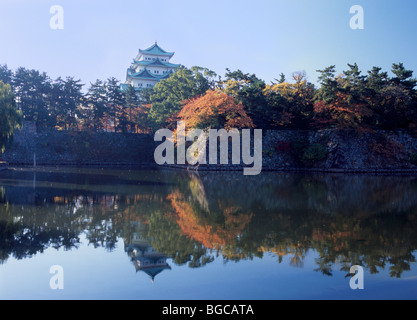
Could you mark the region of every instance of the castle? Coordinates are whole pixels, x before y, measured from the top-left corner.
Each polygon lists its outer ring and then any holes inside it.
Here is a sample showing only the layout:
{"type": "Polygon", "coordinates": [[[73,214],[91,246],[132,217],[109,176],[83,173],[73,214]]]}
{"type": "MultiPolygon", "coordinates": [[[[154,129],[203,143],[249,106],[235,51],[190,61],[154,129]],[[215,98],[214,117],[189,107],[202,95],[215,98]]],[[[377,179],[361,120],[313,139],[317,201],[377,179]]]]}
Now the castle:
{"type": "Polygon", "coordinates": [[[175,52],[168,52],[164,50],[155,42],[154,45],[145,50],[138,49],[140,51],[127,71],[126,82],[120,86],[122,90],[126,90],[130,84],[132,86],[137,90],[141,90],[144,88],[152,88],[160,81],[169,77],[180,65],[170,63],[170,59],[174,56],[175,52]]]}

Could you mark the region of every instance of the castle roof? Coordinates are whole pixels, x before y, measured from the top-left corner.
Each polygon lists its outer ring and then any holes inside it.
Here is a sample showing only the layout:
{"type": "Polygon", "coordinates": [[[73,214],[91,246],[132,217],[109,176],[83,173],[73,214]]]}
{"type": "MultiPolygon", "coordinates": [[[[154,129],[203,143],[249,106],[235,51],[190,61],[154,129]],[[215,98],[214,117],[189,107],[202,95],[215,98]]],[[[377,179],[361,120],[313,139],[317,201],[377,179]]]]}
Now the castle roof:
{"type": "Polygon", "coordinates": [[[152,282],[154,282],[155,277],[159,274],[165,270],[171,270],[171,267],[168,265],[166,265],[158,267],[152,267],[138,268],[135,264],[136,270],[136,272],[141,271],[145,273],[150,277],[151,277],[152,282]]]}
{"type": "Polygon", "coordinates": [[[161,48],[159,47],[157,43],[154,44],[154,45],[144,50],[139,49],[139,52],[142,54],[156,55],[163,56],[167,56],[171,57],[176,53],[172,52],[167,52],[161,48]]]}
{"type": "Polygon", "coordinates": [[[132,73],[130,68],[129,70],[128,68],[128,76],[132,77],[133,78],[147,80],[153,80],[158,81],[162,78],[160,77],[154,76],[154,75],[150,73],[147,69],[145,69],[137,73],[132,73]]]}
{"type": "Polygon", "coordinates": [[[127,72],[127,77],[130,78],[145,80],[149,80],[158,81],[169,78],[171,76],[172,72],[172,71],[162,75],[162,76],[155,75],[151,73],[146,69],[143,70],[137,73],[134,73],[132,69],[129,68],[127,72]]]}
{"type": "Polygon", "coordinates": [[[173,64],[168,62],[164,62],[159,59],[158,59],[151,61],[139,61],[135,59],[134,60],[134,64],[136,64],[144,66],[156,66],[172,68],[177,68],[181,65],[179,64],[173,64]]]}

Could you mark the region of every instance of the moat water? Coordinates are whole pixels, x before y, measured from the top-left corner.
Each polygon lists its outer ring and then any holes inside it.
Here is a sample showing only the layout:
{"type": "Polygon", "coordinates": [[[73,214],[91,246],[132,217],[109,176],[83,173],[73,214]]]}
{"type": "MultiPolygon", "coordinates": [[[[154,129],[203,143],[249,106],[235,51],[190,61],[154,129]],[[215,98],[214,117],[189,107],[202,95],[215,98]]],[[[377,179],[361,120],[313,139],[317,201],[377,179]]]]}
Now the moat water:
{"type": "Polygon", "coordinates": [[[313,175],[264,172],[258,176],[245,176],[241,173],[201,173],[155,170],[52,168],[12,168],[0,173],[0,299],[120,299],[155,300],[202,299],[207,300],[344,299],[417,299],[417,177],[352,175],[313,175]],[[352,265],[363,267],[364,290],[353,290],[350,285],[352,276],[349,272],[352,265]]]}

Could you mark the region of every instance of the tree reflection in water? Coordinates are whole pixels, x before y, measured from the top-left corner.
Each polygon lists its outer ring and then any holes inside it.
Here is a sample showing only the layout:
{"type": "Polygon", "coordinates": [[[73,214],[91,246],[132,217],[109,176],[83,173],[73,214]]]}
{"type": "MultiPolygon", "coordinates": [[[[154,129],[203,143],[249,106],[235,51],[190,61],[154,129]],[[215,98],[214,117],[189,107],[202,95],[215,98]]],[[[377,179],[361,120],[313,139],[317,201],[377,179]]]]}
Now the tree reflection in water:
{"type": "Polygon", "coordinates": [[[91,245],[112,251],[122,237],[127,248],[140,239],[151,245],[153,250],[171,259],[175,264],[198,268],[221,257],[226,261],[260,258],[266,253],[276,255],[279,264],[285,256],[293,266],[301,267],[308,252],[315,251],[318,255],[316,271],[331,276],[335,265],[347,273],[353,264],[364,266],[372,273],[388,268],[392,277],[400,277],[415,261],[415,252],[417,248],[417,179],[413,177],[400,177],[353,175],[314,175],[266,173],[256,177],[246,177],[238,173],[209,173],[193,174],[169,171],[153,171],[52,169],[36,172],[36,185],[33,184],[34,171],[28,170],[7,171],[0,179],[0,262],[5,263],[10,256],[20,260],[42,252],[49,247],[68,250],[75,249],[81,245],[81,235],[85,235],[91,245]]]}

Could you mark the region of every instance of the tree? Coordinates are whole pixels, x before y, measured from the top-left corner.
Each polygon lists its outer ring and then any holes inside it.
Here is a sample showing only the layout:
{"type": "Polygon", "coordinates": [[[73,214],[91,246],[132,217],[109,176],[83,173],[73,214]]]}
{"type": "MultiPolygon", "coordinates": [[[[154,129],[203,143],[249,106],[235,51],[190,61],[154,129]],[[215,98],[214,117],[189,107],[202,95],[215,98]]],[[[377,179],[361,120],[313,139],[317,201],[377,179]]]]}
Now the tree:
{"type": "Polygon", "coordinates": [[[148,116],[150,105],[145,103],[141,102],[142,95],[140,94],[143,92],[137,92],[133,86],[129,85],[125,93],[126,106],[125,110],[127,122],[131,132],[149,132],[148,116]]]}
{"type": "Polygon", "coordinates": [[[306,80],[306,74],[303,72],[294,72],[292,76],[294,83],[283,82],[269,86],[267,85],[264,91],[267,100],[268,110],[266,111],[272,127],[286,126],[292,128],[307,128],[311,119],[313,111],[313,101],[315,93],[314,85],[310,83],[306,80]]]}
{"type": "Polygon", "coordinates": [[[414,93],[415,88],[417,84],[417,80],[413,78],[412,79],[413,73],[414,72],[410,70],[406,70],[402,62],[397,64],[394,63],[392,66],[392,72],[395,76],[391,79],[391,83],[394,85],[398,85],[409,91],[410,93],[414,93]]]}
{"type": "Polygon", "coordinates": [[[383,88],[387,86],[389,82],[388,72],[381,72],[382,68],[374,66],[369,72],[368,70],[368,75],[366,79],[366,85],[368,89],[368,90],[372,90],[372,95],[379,94],[383,88]]]}
{"type": "Polygon", "coordinates": [[[12,82],[13,73],[12,71],[8,69],[7,65],[0,65],[0,81],[3,81],[4,84],[11,84],[12,82]]]}
{"type": "Polygon", "coordinates": [[[56,119],[56,125],[60,128],[67,130],[70,128],[77,128],[79,113],[79,106],[82,100],[83,95],[81,91],[83,86],[80,80],[76,80],[72,77],[68,77],[64,80],[60,78],[53,82],[51,90],[51,114],[55,115],[56,119]]]}
{"type": "Polygon", "coordinates": [[[19,129],[21,124],[22,119],[21,112],[17,111],[16,107],[15,98],[10,85],[8,84],[4,84],[3,81],[0,81],[0,152],[3,153],[7,144],[13,136],[15,130],[19,129]]]}
{"type": "Polygon", "coordinates": [[[139,98],[140,104],[145,105],[151,104],[152,103],[151,98],[154,93],[154,88],[144,88],[137,92],[139,98]]]}
{"type": "Polygon", "coordinates": [[[198,67],[194,67],[190,70],[182,66],[168,78],[161,81],[156,84],[150,98],[152,104],[149,113],[149,119],[151,127],[155,130],[167,126],[167,120],[173,115],[177,113],[181,110],[181,106],[183,102],[196,96],[202,95],[214,86],[214,82],[212,78],[215,76],[214,72],[198,67]]]}
{"type": "Polygon", "coordinates": [[[315,96],[316,90],[313,84],[307,81],[307,77],[306,72],[302,71],[300,72],[296,72],[292,75],[294,83],[292,84],[293,89],[290,96],[286,97],[290,103],[290,108],[288,111],[291,116],[291,122],[290,127],[295,128],[300,128],[304,129],[308,127],[313,115],[314,98],[315,96]]]}
{"type": "Polygon", "coordinates": [[[209,70],[209,69],[197,66],[192,66],[191,70],[194,76],[199,94],[203,94],[209,90],[211,90],[215,89],[216,85],[216,83],[215,79],[217,75],[214,71],[209,70]]]}
{"type": "Polygon", "coordinates": [[[348,65],[350,69],[343,72],[344,76],[342,83],[344,88],[353,91],[351,90],[356,90],[360,89],[364,87],[366,76],[361,75],[361,71],[360,71],[358,66],[357,63],[352,64],[348,64],[348,65]]]}
{"type": "Polygon", "coordinates": [[[123,116],[122,123],[122,128],[120,128],[119,120],[117,115],[122,115],[124,114],[123,110],[124,106],[124,98],[123,93],[120,89],[120,84],[119,86],[120,81],[113,77],[112,77],[107,80],[105,87],[106,91],[106,98],[107,114],[112,120],[115,133],[119,129],[125,132],[126,130],[126,117],[123,116]]]}
{"type": "Polygon", "coordinates": [[[139,97],[135,88],[131,85],[130,84],[125,92],[125,99],[128,116],[127,123],[130,128],[130,132],[132,129],[135,125],[135,124],[133,120],[133,110],[139,106],[140,104],[139,97]]]}
{"type": "Polygon", "coordinates": [[[378,111],[379,128],[384,129],[390,129],[407,128],[411,122],[416,121],[416,101],[410,96],[410,92],[404,87],[400,85],[394,85],[390,84],[381,90],[381,99],[378,111]]]}
{"type": "Polygon", "coordinates": [[[105,85],[102,80],[97,80],[93,83],[91,83],[85,98],[83,107],[85,127],[89,128],[93,128],[97,130],[105,128],[105,124],[102,123],[104,115],[106,111],[106,90],[105,85]]]}
{"type": "Polygon", "coordinates": [[[335,98],[336,94],[338,90],[338,83],[335,76],[336,70],[334,64],[322,70],[317,70],[320,74],[318,80],[321,86],[319,90],[317,91],[316,96],[316,101],[323,101],[328,102],[335,98]]]}
{"type": "Polygon", "coordinates": [[[326,103],[324,100],[316,102],[314,106],[315,118],[316,124],[320,128],[332,125],[339,129],[365,129],[366,119],[367,118],[372,116],[372,112],[367,103],[360,103],[352,100],[349,94],[341,92],[338,92],[333,100],[326,103]]]}
{"type": "Polygon", "coordinates": [[[280,73],[279,77],[280,75],[280,78],[279,79],[275,79],[276,82],[277,80],[278,84],[280,84],[286,82],[286,77],[284,73],[280,73]]]}
{"type": "Polygon", "coordinates": [[[49,98],[51,91],[51,80],[46,73],[41,73],[36,70],[30,70],[23,68],[18,68],[13,77],[12,85],[16,95],[18,109],[22,111],[25,120],[35,122],[38,127],[54,126],[55,125],[53,117],[51,117],[51,108],[49,98]]]}
{"type": "Polygon", "coordinates": [[[372,91],[370,98],[372,108],[375,114],[374,118],[375,126],[382,129],[391,129],[406,128],[410,126],[417,125],[417,103],[415,87],[417,83],[417,80],[412,78],[413,71],[405,69],[403,63],[394,64],[392,66],[393,77],[389,78],[387,72],[380,72],[382,69],[374,67],[369,74],[367,81],[367,85],[372,91]]]}
{"type": "Polygon", "coordinates": [[[206,129],[210,128],[217,129],[224,128],[228,130],[235,128],[253,128],[253,124],[251,119],[246,113],[242,104],[237,104],[234,98],[220,91],[208,90],[205,95],[189,100],[182,108],[176,118],[185,121],[187,128],[194,129],[192,128],[206,129]]]}
{"type": "MultiPolygon", "coordinates": [[[[339,87],[340,85],[339,92],[344,93],[347,98],[347,101],[349,105],[368,107],[370,99],[369,100],[370,93],[367,87],[367,77],[362,75],[357,63],[352,64],[348,64],[350,69],[343,72],[343,76],[339,80],[340,82],[339,87]]],[[[340,94],[336,98],[340,100],[340,94]]],[[[365,113],[369,115],[370,114],[367,110],[365,113]]],[[[359,107],[357,111],[362,108],[359,107]]]]}
{"type": "Polygon", "coordinates": [[[270,128],[270,119],[267,102],[263,92],[266,86],[265,82],[257,77],[255,74],[246,74],[239,70],[232,72],[228,69],[226,69],[227,73],[225,74],[226,79],[222,84],[222,91],[235,98],[236,102],[243,105],[248,115],[252,120],[256,128],[270,128]]]}
{"type": "MultiPolygon", "coordinates": [[[[321,86],[316,95],[316,102],[314,106],[314,124],[320,128],[325,126],[332,125],[339,129],[350,129],[363,130],[368,128],[372,114],[370,94],[371,96],[372,92],[367,86],[367,77],[361,74],[358,66],[355,62],[354,64],[348,64],[349,69],[345,71],[339,76],[335,78],[335,66],[331,66],[323,70],[318,70],[321,74],[319,78],[321,86]]],[[[374,70],[374,75],[377,76],[380,71],[374,70]]]]}

